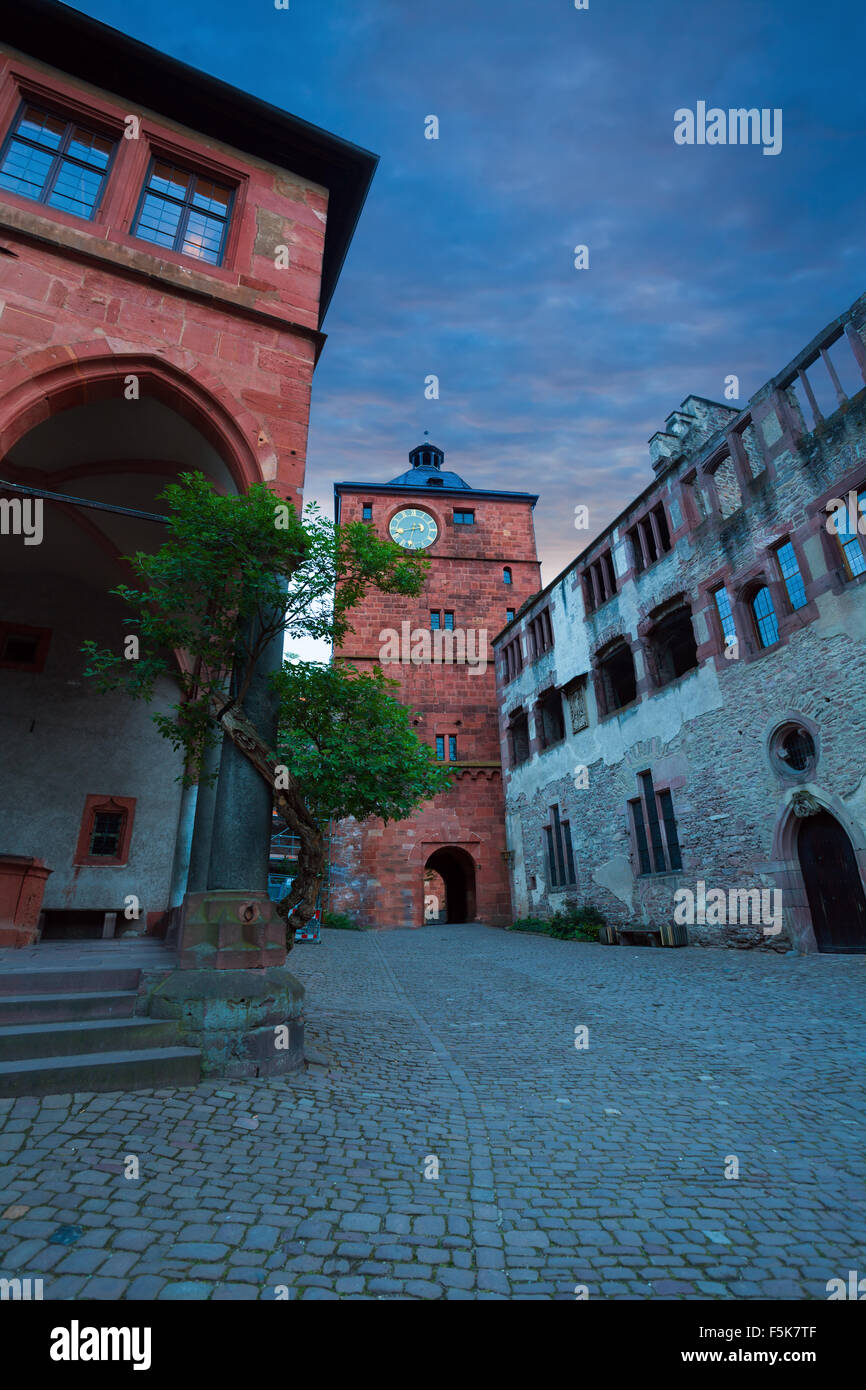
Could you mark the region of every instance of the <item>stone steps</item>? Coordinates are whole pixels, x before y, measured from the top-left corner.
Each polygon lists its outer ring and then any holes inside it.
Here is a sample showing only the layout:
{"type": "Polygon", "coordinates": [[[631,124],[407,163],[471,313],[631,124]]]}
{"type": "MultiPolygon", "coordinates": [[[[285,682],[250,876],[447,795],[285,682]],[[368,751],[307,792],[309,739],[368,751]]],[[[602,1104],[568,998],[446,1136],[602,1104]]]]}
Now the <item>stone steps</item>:
{"type": "Polygon", "coordinates": [[[160,1047],[153,1049],[83,1054],[70,1057],[44,1057],[0,1063],[0,1093],[1,1097],[64,1094],[80,1091],[99,1092],[197,1085],[200,1078],[201,1057],[199,1050],[179,1047],[160,1047]]]}
{"type": "MultiPolygon", "coordinates": [[[[177,1022],[134,1015],[141,972],[138,966],[106,964],[60,968],[13,962],[0,972],[0,1097],[192,1086],[201,1079],[201,1054],[197,1049],[177,1045],[177,1022]]],[[[148,966],[163,963],[156,952],[147,957],[148,966]]]]}
{"type": "Polygon", "coordinates": [[[169,1021],[130,1017],[122,1020],[98,1018],[85,1021],[53,1022],[49,1029],[42,1023],[0,1027],[0,1063],[14,1061],[20,1058],[73,1057],[77,1055],[150,1049],[173,1045],[177,1041],[176,1027],[169,1021]]]}
{"type": "Polygon", "coordinates": [[[67,1023],[82,1020],[132,1017],[135,1007],[136,995],[134,991],[43,994],[0,995],[0,1027],[20,1025],[67,1023]]]}

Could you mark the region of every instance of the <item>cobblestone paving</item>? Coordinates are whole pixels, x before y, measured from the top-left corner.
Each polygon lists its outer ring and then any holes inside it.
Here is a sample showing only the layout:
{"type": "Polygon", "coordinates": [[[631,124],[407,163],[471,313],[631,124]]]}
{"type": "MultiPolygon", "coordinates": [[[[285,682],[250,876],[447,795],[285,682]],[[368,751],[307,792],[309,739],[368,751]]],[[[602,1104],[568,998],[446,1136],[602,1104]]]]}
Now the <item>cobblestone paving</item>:
{"type": "Polygon", "coordinates": [[[582,1285],[590,1298],[825,1299],[828,1279],[866,1270],[866,1151],[862,1094],[866,1065],[866,958],[588,946],[472,926],[377,934],[325,932],[323,946],[297,946],[290,965],[308,986],[308,1041],[331,1059],[291,1079],[207,1084],[187,1090],[0,1101],[0,1277],[43,1277],[45,1299],[572,1299],[582,1285]],[[123,1176],[126,1155],[139,1158],[141,1178],[123,1176]],[[589,1048],[574,1047],[579,1026],[589,1027],[589,1048]]]}

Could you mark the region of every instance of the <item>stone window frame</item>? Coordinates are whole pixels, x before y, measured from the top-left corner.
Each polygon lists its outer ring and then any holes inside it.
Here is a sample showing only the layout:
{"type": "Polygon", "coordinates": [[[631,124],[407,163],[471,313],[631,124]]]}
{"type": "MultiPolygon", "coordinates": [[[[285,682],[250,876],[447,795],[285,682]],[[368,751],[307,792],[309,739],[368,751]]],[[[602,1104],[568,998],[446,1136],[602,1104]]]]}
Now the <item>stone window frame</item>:
{"type": "Polygon", "coordinates": [[[823,751],[820,728],[815,720],[797,710],[789,708],[781,714],[776,714],[763,729],[762,745],[767,765],[776,778],[786,787],[805,785],[812,781],[823,751]],[[814,747],[814,755],[806,769],[798,770],[787,766],[778,754],[776,746],[784,732],[799,727],[810,736],[814,747]]]}
{"type": "Polygon", "coordinates": [[[684,870],[681,841],[674,797],[674,788],[671,782],[655,783],[651,768],[645,768],[635,774],[635,794],[627,799],[626,811],[632,863],[635,869],[635,878],[656,878],[681,874],[684,870]],[[665,813],[665,805],[670,807],[670,818],[665,813]],[[662,867],[658,867],[659,855],[662,861],[662,867]],[[652,802],[648,796],[648,791],[652,791],[652,802]],[[639,808],[640,820],[635,809],[639,808]],[[650,805],[654,812],[650,816],[650,805]]]}
{"type": "Polygon", "coordinates": [[[626,532],[631,553],[632,571],[635,576],[642,575],[673,550],[673,530],[663,497],[657,497],[651,501],[631,523],[626,532]],[[656,553],[654,557],[650,557],[649,540],[651,540],[656,553]]]}
{"type": "Polygon", "coordinates": [[[528,620],[526,625],[529,656],[531,664],[537,661],[554,647],[554,636],[550,610],[551,606],[547,605],[538,611],[528,620]]]}
{"type": "Polygon", "coordinates": [[[598,714],[600,722],[615,717],[639,703],[642,693],[636,658],[636,654],[639,644],[633,641],[626,634],[619,634],[608,639],[594,654],[592,664],[592,676],[598,714]],[[624,647],[630,654],[635,676],[635,695],[631,700],[622,705],[611,707],[608,700],[604,669],[606,663],[618,647],[624,647]]]}
{"type": "Polygon", "coordinates": [[[523,670],[523,653],[520,632],[502,647],[502,661],[501,670],[503,683],[508,684],[518,676],[523,670]]]}
{"type": "MultiPolygon", "coordinates": [[[[842,593],[861,583],[866,583],[866,570],[856,576],[852,573],[838,535],[827,526],[829,515],[827,508],[831,499],[847,500],[850,492],[861,494],[866,493],[866,457],[861,457],[854,467],[821,493],[807,509],[811,531],[820,533],[822,551],[832,590],[837,593],[842,593]]],[[[858,539],[863,557],[866,562],[866,536],[858,532],[858,539]]]]}
{"type": "MultiPolygon", "coordinates": [[[[38,197],[34,197],[14,189],[3,189],[4,194],[10,192],[38,206],[50,215],[53,211],[62,211],[80,221],[94,223],[103,205],[123,134],[123,128],[115,125],[109,130],[104,121],[91,121],[65,109],[62,97],[54,98],[47,102],[41,98],[35,100],[24,94],[8,125],[0,146],[0,165],[4,160],[13,142],[17,138],[24,144],[39,144],[22,134],[19,128],[27,107],[34,107],[42,114],[63,122],[66,128],[53,157],[38,197]],[[86,214],[57,207],[48,200],[55,190],[63,159],[67,156],[69,136],[76,125],[89,133],[111,141],[112,148],[100,178],[98,190],[90,213],[86,214]]],[[[71,164],[85,164],[87,162],[68,155],[71,164]]],[[[98,172],[97,166],[92,166],[92,172],[98,172]]]]}
{"type": "Polygon", "coordinates": [[[812,596],[812,577],[799,540],[791,533],[784,531],[778,537],[770,541],[760,558],[746,570],[739,573],[727,583],[739,640],[738,659],[748,662],[758,659],[785,646],[793,634],[818,616],[817,604],[812,596]],[[777,543],[792,540],[807,594],[808,604],[796,610],[792,608],[774,550],[777,543]],[[752,606],[756,593],[765,586],[769,593],[778,629],[778,639],[766,647],[761,644],[756,620],[752,606]]]}
{"type": "Polygon", "coordinates": [[[587,672],[567,682],[562,690],[568,709],[569,721],[572,733],[576,734],[589,727],[589,704],[588,699],[589,673],[587,672]],[[577,696],[581,697],[582,710],[581,723],[576,722],[574,704],[573,702],[577,696]]]}
{"type": "Polygon", "coordinates": [[[565,713],[563,706],[561,689],[555,685],[549,685],[539,693],[533,709],[533,717],[536,733],[538,751],[543,752],[556,747],[563,743],[567,735],[565,713]],[[545,706],[554,704],[554,700],[558,700],[557,712],[561,731],[558,737],[548,739],[545,717],[545,706]]]}
{"type": "Polygon", "coordinates": [[[125,867],[128,862],[137,798],[88,793],[85,800],[73,862],[75,866],[106,868],[125,867]],[[95,818],[98,813],[119,813],[123,815],[117,856],[95,856],[90,853],[90,845],[95,824],[95,818]]]}
{"type": "Polygon", "coordinates": [[[595,613],[618,592],[618,584],[613,556],[613,546],[611,541],[602,548],[596,556],[582,567],[579,573],[585,608],[587,615],[595,613]]]}
{"type": "Polygon", "coordinates": [[[550,891],[562,891],[577,886],[577,878],[570,818],[564,820],[560,814],[559,804],[556,803],[549,808],[549,820],[544,826],[546,875],[550,891]]]}
{"type": "Polygon", "coordinates": [[[812,577],[808,562],[799,539],[795,532],[791,531],[782,534],[768,544],[768,550],[780,580],[787,614],[796,614],[802,619],[812,609],[811,617],[818,616],[815,606],[811,599],[812,577]],[[791,544],[804,592],[805,602],[795,609],[782,571],[778,552],[787,544],[791,544]]]}
{"type": "Polygon", "coordinates": [[[695,608],[685,591],[670,597],[656,607],[638,624],[638,635],[643,653],[648,687],[653,694],[668,689],[691,676],[701,665],[700,645],[695,627],[695,608]],[[680,674],[664,681],[660,680],[658,659],[653,635],[656,629],[681,610],[687,613],[690,622],[695,645],[695,664],[680,674]]]}
{"type": "Polygon", "coordinates": [[[522,705],[509,712],[506,729],[507,741],[510,768],[521,767],[531,759],[531,737],[528,711],[522,705]],[[525,726],[525,745],[526,753],[524,757],[517,758],[517,746],[515,742],[515,733],[517,724],[525,726]]]}

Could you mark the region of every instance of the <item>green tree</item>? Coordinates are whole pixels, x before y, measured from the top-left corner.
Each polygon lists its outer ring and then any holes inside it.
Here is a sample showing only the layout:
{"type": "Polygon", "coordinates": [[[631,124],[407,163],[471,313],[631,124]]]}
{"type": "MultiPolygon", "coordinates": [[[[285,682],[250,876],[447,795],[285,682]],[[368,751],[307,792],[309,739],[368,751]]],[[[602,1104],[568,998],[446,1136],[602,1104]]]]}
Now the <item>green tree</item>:
{"type": "Polygon", "coordinates": [[[244,702],[259,661],[281,634],[341,642],[351,630],[349,614],[370,588],[411,597],[419,592],[429,565],[360,522],[336,527],[312,504],[301,515],[262,483],[237,496],[218,495],[201,473],[188,473],[162,492],[168,507],[166,540],[155,553],[126,557],[141,587],[122,584],[111,591],[128,608],[123,630],[139,639],[135,659],[86,641],[87,671],[101,690],[122,689],[132,698],[152,702],[157,681],[168,675],[178,684],[178,698],[169,711],[152,716],[161,733],[184,755],[184,783],[200,781],[207,751],[227,735],[272,790],[276,809],[300,843],[298,870],[289,896],[280,906],[288,924],[287,939],[313,915],[324,866],[322,819],[349,815],[399,820],[450,783],[447,774],[413,732],[408,711],[398,704],[381,672],[363,676],[352,667],[288,661],[270,679],[279,731],[276,748],[245,713],[244,702]]]}

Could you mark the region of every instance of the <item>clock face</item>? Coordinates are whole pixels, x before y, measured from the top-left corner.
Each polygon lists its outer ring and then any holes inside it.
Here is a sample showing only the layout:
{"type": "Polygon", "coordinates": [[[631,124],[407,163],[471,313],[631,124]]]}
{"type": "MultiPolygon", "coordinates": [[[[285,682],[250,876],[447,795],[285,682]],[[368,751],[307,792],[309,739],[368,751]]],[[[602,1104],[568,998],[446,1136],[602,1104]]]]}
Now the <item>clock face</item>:
{"type": "Polygon", "coordinates": [[[436,540],[438,533],[437,525],[432,516],[423,510],[414,508],[401,510],[391,520],[389,526],[390,535],[395,542],[405,548],[412,549],[420,549],[427,548],[436,540]]]}

